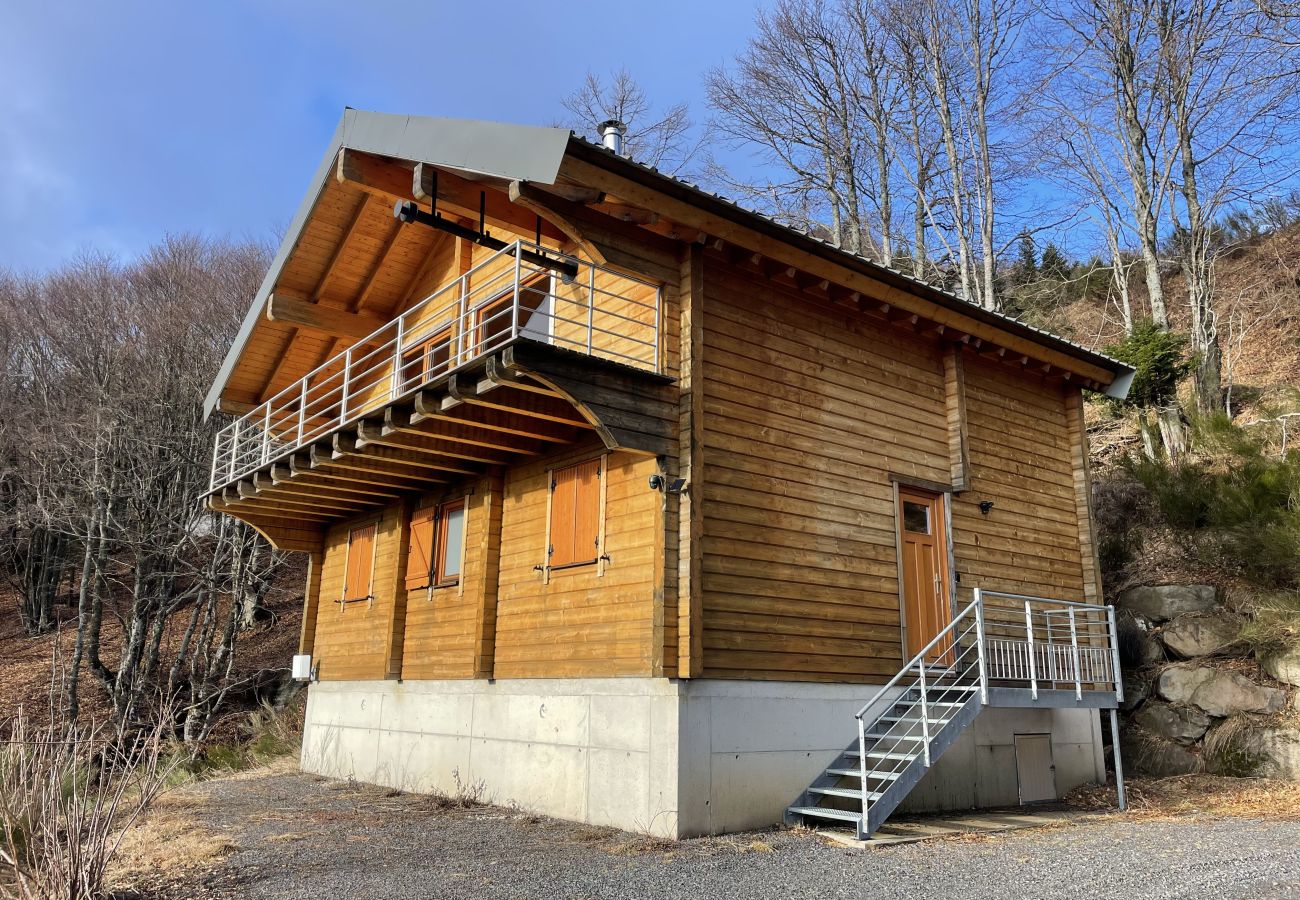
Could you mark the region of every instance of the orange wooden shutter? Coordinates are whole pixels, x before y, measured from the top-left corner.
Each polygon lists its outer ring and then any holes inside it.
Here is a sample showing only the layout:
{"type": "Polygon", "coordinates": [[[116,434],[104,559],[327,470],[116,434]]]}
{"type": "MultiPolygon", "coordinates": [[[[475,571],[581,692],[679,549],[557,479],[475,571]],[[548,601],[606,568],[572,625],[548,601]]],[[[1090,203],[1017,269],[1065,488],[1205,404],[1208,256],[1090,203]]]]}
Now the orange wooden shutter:
{"type": "Polygon", "coordinates": [[[554,470],[553,477],[551,509],[549,566],[567,566],[575,561],[574,524],[576,509],[576,466],[554,470]]]}
{"type": "Polygon", "coordinates": [[[597,544],[600,528],[599,488],[600,460],[595,459],[553,472],[553,493],[551,505],[551,550],[548,565],[555,567],[595,561],[599,554],[597,544]]]}
{"type": "Polygon", "coordinates": [[[574,562],[594,562],[599,556],[598,542],[600,531],[600,497],[599,482],[601,461],[597,459],[576,465],[575,484],[574,562]]]}
{"type": "Polygon", "coordinates": [[[410,536],[406,577],[406,590],[414,590],[428,586],[431,582],[432,564],[432,551],[434,544],[434,531],[435,509],[430,508],[416,511],[412,516],[410,524],[410,536]]]}
{"type": "Polygon", "coordinates": [[[371,595],[371,590],[374,559],[374,545],[377,529],[377,523],[354,529],[349,532],[349,541],[344,600],[349,601],[368,599],[371,595]]]}

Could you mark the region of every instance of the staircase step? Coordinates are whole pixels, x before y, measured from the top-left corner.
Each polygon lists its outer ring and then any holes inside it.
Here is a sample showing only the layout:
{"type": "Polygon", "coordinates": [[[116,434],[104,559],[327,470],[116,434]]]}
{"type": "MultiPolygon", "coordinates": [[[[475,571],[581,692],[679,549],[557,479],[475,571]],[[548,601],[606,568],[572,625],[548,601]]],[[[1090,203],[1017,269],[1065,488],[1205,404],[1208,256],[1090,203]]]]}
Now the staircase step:
{"type": "MultiPolygon", "coordinates": [[[[921,720],[919,716],[915,717],[909,716],[881,716],[875,721],[880,722],[915,722],[919,724],[921,720]]],[[[942,724],[949,720],[943,719],[936,719],[932,718],[929,720],[931,724],[942,724]]]]}
{"type": "Polygon", "coordinates": [[[859,812],[819,807],[791,807],[788,812],[807,817],[814,817],[847,822],[860,823],[863,815],[859,812]]]}
{"type": "MultiPolygon", "coordinates": [[[[920,751],[911,754],[899,753],[889,753],[868,751],[867,755],[868,759],[909,760],[917,758],[922,755],[920,751]]],[[[850,750],[845,753],[846,756],[861,757],[860,751],[854,750],[850,750]]]]}
{"type": "MultiPolygon", "coordinates": [[[[810,787],[807,793],[855,799],[861,799],[861,791],[857,789],[828,787],[824,788],[814,787],[810,787]]],[[[868,801],[873,802],[883,796],[883,792],[871,792],[867,794],[868,801]]]]}
{"type": "MultiPolygon", "coordinates": [[[[842,777],[860,778],[862,774],[860,768],[851,768],[833,767],[825,770],[826,774],[842,777]]],[[[868,769],[867,776],[868,780],[878,780],[885,781],[894,780],[899,777],[899,773],[895,772],[882,772],[878,773],[868,769]]]]}

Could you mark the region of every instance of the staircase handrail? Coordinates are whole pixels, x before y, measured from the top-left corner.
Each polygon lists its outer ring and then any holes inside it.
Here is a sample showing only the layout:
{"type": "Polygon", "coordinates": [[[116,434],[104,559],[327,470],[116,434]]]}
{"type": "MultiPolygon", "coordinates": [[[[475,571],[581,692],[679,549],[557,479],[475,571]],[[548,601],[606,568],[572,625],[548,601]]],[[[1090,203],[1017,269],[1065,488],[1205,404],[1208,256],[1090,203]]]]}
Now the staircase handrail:
{"type": "MultiPolygon", "coordinates": [[[[965,607],[954,616],[946,627],[940,631],[916,654],[884,685],[878,691],[855,715],[860,721],[868,711],[884,698],[887,693],[928,654],[939,644],[941,640],[955,631],[959,623],[963,622],[971,612],[979,610],[982,606],[982,600],[977,591],[977,596],[965,607]]],[[[983,628],[977,628],[976,640],[982,644],[984,640],[983,628]]],[[[982,670],[980,674],[982,693],[985,686],[985,674],[982,670]]]]}

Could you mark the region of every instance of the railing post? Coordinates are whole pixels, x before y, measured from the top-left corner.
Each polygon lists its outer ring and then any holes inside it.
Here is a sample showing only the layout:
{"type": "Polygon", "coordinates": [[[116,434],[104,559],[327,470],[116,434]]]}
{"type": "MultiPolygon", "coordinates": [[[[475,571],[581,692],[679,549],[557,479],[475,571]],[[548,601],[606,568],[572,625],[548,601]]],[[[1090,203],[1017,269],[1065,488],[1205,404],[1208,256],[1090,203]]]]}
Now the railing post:
{"type": "Polygon", "coordinates": [[[307,377],[304,377],[301,382],[300,401],[298,420],[298,432],[296,445],[301,447],[305,434],[305,425],[307,398],[307,377]]]}
{"type": "Polygon", "coordinates": [[[515,251],[514,294],[512,307],[511,330],[511,339],[517,338],[519,334],[519,312],[521,269],[523,247],[522,240],[515,243],[515,251]]]}
{"type": "Polygon", "coordinates": [[[867,755],[865,744],[865,724],[863,716],[860,712],[857,717],[858,724],[860,780],[862,812],[863,819],[862,826],[866,827],[868,814],[867,755]]]}
{"type": "Polygon", "coordinates": [[[660,373],[664,369],[660,359],[660,336],[662,309],[662,287],[655,287],[655,303],[653,333],[654,337],[652,366],[655,373],[660,373]]]}
{"type": "Polygon", "coordinates": [[[1072,655],[1076,693],[1076,699],[1082,700],[1082,682],[1081,661],[1074,607],[1067,608],[1071,640],[1072,655]]]}
{"type": "Polygon", "coordinates": [[[924,763],[928,768],[931,764],[929,725],[926,671],[924,654],[918,661],[920,691],[921,695],[921,718],[924,754],[924,763]]]}
{"type": "Polygon", "coordinates": [[[587,331],[587,354],[591,356],[593,348],[594,320],[594,303],[595,291],[594,287],[595,275],[595,265],[589,267],[588,302],[587,331]]]}
{"type": "Polygon", "coordinates": [[[1114,681],[1116,700],[1122,703],[1123,699],[1123,693],[1121,667],[1118,645],[1116,620],[1114,607],[1107,605],[1107,614],[1112,662],[1112,676],[1114,681]]]}
{"type": "Polygon", "coordinates": [[[1026,600],[1024,604],[1027,634],[1028,663],[1031,686],[1031,698],[1036,701],[1038,697],[1037,670],[1035,656],[1035,646],[1033,633],[1031,601],[1026,600]]]}
{"type": "Polygon", "coordinates": [[[233,480],[235,476],[240,450],[240,443],[243,419],[241,418],[235,421],[232,433],[231,449],[227,475],[227,480],[233,480]]]}
{"type": "Polygon", "coordinates": [[[393,371],[390,398],[395,400],[402,392],[403,385],[402,380],[402,351],[403,347],[405,315],[397,317],[396,324],[396,332],[393,357],[393,371]]]}
{"type": "Polygon", "coordinates": [[[348,412],[348,404],[350,391],[351,373],[352,347],[348,347],[344,356],[344,364],[341,371],[342,384],[339,422],[340,426],[346,421],[348,412]]]}
{"type": "Polygon", "coordinates": [[[269,460],[270,444],[271,405],[269,400],[266,405],[266,411],[264,417],[262,440],[262,448],[261,461],[263,465],[269,460]]]}
{"type": "Polygon", "coordinates": [[[214,489],[216,484],[216,474],[218,470],[218,462],[221,454],[222,440],[222,434],[225,429],[218,431],[214,443],[213,457],[210,475],[209,490],[214,489]]]}
{"type": "Polygon", "coordinates": [[[988,680],[985,653],[985,631],[981,589],[977,587],[974,591],[976,623],[976,631],[978,666],[978,671],[982,705],[988,705],[988,680]]]}

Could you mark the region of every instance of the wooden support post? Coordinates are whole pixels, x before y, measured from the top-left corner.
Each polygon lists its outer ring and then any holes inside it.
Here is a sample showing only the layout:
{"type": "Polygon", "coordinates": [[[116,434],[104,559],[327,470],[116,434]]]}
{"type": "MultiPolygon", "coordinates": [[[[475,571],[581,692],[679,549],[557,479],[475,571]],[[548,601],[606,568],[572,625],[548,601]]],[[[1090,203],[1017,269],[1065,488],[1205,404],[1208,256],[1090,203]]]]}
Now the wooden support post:
{"type": "Polygon", "coordinates": [[[1067,386],[1065,397],[1065,407],[1067,431],[1069,438],[1082,570],[1084,601],[1096,604],[1102,603],[1102,585],[1094,524],[1090,512],[1091,488],[1088,441],[1084,419],[1084,403],[1081,389],[1067,386]]]}
{"type": "Polygon", "coordinates": [[[964,365],[961,348],[954,345],[944,347],[943,358],[946,414],[952,486],[953,491],[959,492],[970,489],[970,471],[965,393],[964,365]]]}
{"type": "Polygon", "coordinates": [[[504,480],[500,471],[489,474],[481,483],[482,487],[476,500],[473,514],[483,517],[484,525],[481,535],[480,557],[484,569],[478,582],[479,595],[476,599],[473,657],[473,670],[475,678],[493,678],[494,672],[497,602],[498,598],[504,480]]]}
{"type": "Polygon", "coordinates": [[[309,553],[308,565],[304,595],[304,610],[301,624],[299,654],[312,655],[314,647],[324,553],[322,548],[309,553]]]}
{"type": "Polygon", "coordinates": [[[409,524],[415,501],[408,499],[397,508],[395,519],[396,539],[395,567],[389,588],[392,592],[385,653],[385,678],[392,680],[400,680],[402,672],[408,593],[405,586],[410,529],[409,524]]]}
{"type": "Polygon", "coordinates": [[[686,248],[682,263],[680,282],[680,327],[679,474],[689,486],[679,499],[678,596],[678,677],[699,677],[703,672],[703,606],[702,585],[704,516],[702,498],[704,407],[703,355],[705,351],[703,326],[704,262],[702,248],[693,244],[686,248]]]}

